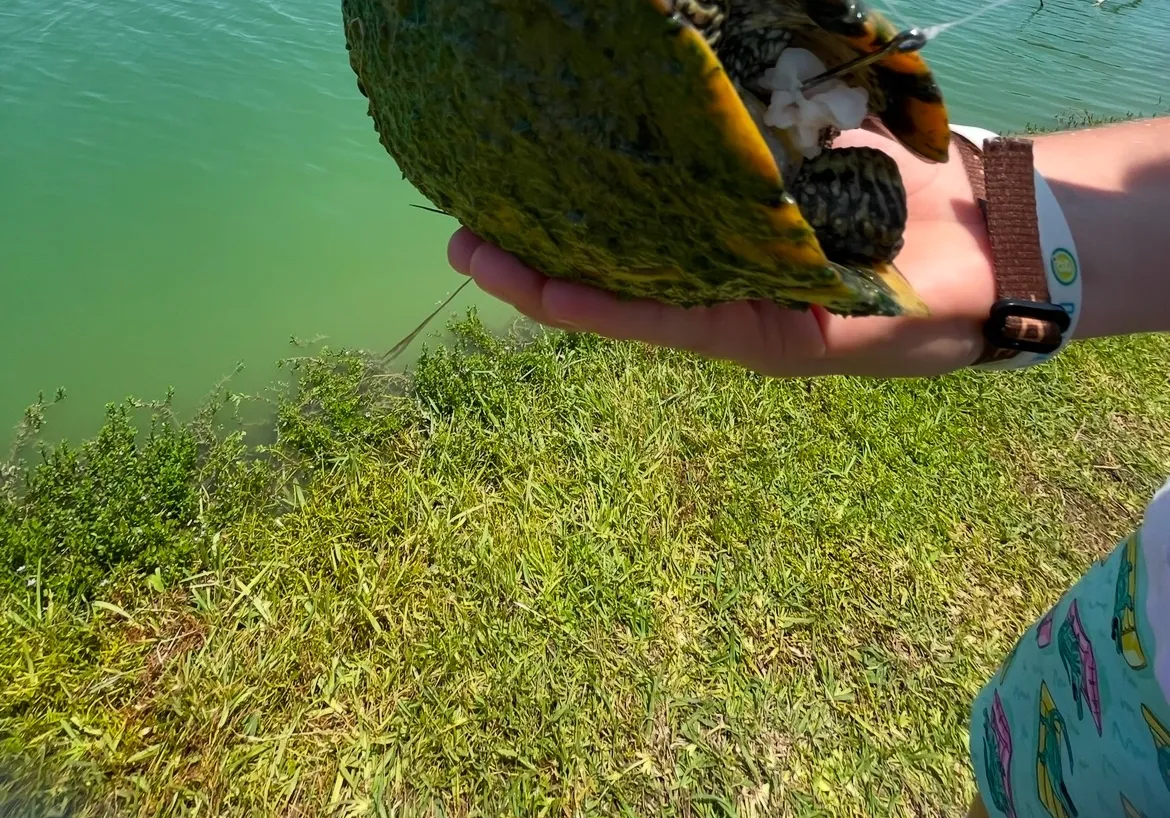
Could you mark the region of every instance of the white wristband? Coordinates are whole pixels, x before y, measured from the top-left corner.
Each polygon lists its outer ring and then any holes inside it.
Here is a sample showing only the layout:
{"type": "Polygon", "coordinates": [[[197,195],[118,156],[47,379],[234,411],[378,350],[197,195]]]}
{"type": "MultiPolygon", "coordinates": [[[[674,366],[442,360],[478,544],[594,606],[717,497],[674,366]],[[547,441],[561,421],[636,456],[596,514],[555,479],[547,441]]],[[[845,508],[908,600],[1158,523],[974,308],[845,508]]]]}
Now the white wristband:
{"type": "MultiPolygon", "coordinates": [[[[1022,351],[1009,358],[975,365],[976,369],[995,370],[1018,369],[1046,362],[1063,350],[1074,335],[1082,305],[1082,289],[1080,261],[1071,232],[1059,204],[1045,179],[1034,169],[1034,181],[1041,255],[1044,260],[1050,302],[1060,306],[1068,313],[1070,321],[1068,329],[1063,333],[1061,346],[1049,353],[1022,351]]],[[[977,127],[952,125],[951,129],[969,140],[977,147],[982,146],[985,140],[999,139],[999,134],[977,127]]]]}

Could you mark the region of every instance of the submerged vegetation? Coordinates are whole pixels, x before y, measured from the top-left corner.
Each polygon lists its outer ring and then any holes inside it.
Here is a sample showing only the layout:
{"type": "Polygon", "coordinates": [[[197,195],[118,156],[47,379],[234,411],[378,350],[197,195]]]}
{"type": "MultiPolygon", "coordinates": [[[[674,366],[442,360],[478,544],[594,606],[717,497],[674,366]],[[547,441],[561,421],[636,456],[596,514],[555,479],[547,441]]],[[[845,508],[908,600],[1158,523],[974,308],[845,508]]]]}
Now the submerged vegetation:
{"type": "MultiPolygon", "coordinates": [[[[111,406],[101,433],[78,446],[25,447],[25,461],[7,469],[0,500],[0,816],[282,815],[962,815],[972,793],[966,747],[968,702],[1015,638],[1129,527],[1170,466],[1170,338],[1083,343],[1037,371],[890,382],[842,379],[773,381],[685,354],[552,331],[493,337],[473,316],[452,325],[453,343],[424,353],[407,378],[382,371],[375,356],[325,350],[295,359],[259,443],[220,416],[239,399],[223,390],[194,421],[179,423],[163,403],[111,406]]],[[[29,411],[30,432],[51,421],[51,406],[29,411]]]]}

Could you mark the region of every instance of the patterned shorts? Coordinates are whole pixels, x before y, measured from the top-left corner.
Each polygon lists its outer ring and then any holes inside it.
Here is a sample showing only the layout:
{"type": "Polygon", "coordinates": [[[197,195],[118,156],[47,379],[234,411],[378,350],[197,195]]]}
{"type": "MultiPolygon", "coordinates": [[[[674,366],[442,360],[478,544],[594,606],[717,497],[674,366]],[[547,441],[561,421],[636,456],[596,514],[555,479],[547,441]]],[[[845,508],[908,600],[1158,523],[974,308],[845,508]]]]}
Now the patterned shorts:
{"type": "Polygon", "coordinates": [[[1092,568],[1044,617],[1026,632],[973,703],[970,749],[978,787],[989,815],[1015,818],[1094,818],[1104,816],[1159,818],[1170,815],[1170,708],[1166,691],[1170,689],[1170,483],[1151,502],[1144,525],[1092,568]]]}

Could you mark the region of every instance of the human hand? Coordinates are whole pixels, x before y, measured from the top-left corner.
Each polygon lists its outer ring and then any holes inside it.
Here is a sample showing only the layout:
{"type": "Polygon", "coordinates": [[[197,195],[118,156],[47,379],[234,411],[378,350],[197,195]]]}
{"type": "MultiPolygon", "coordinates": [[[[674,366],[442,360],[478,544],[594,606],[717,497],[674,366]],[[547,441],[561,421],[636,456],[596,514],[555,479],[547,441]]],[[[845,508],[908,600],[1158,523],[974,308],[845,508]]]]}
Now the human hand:
{"type": "Polygon", "coordinates": [[[952,144],[950,162],[936,165],[923,162],[889,138],[864,130],[843,133],[836,146],[867,145],[884,150],[898,163],[909,198],[904,247],[894,262],[932,311],[927,318],[840,317],[815,306],[804,312],[785,309],[760,299],[685,309],[647,300],[623,300],[597,288],[547,277],[461,227],[451,238],[448,249],[449,263],[459,272],[471,276],[478,287],[544,325],[693,351],[706,357],[729,360],[769,376],[856,375],[882,377],[938,375],[970,365],[982,351],[981,327],[994,300],[995,284],[986,229],[957,149],[952,144]]]}

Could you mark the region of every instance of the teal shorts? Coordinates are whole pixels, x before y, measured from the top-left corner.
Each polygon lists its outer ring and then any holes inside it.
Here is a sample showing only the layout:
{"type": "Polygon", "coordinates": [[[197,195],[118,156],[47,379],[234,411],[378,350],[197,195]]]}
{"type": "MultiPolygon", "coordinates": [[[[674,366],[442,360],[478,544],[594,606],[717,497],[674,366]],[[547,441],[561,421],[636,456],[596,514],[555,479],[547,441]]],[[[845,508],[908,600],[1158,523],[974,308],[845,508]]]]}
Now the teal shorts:
{"type": "Polygon", "coordinates": [[[1148,524],[1102,559],[1023,636],[973,703],[969,748],[978,787],[989,815],[1015,818],[1170,817],[1170,707],[1165,690],[1170,659],[1170,613],[1164,603],[1170,598],[1170,496],[1161,496],[1167,529],[1151,531],[1148,524]]]}

